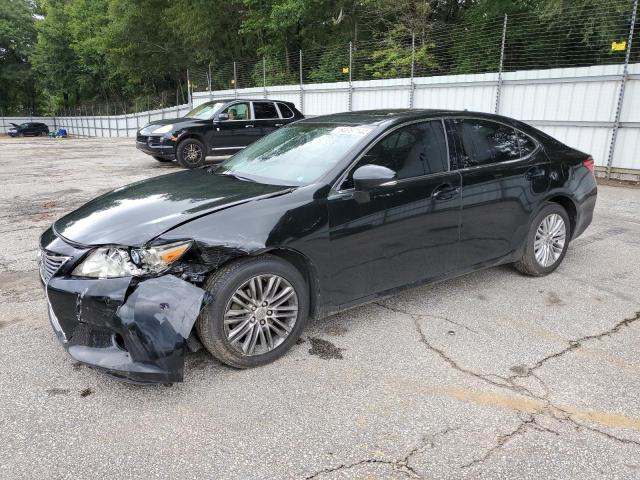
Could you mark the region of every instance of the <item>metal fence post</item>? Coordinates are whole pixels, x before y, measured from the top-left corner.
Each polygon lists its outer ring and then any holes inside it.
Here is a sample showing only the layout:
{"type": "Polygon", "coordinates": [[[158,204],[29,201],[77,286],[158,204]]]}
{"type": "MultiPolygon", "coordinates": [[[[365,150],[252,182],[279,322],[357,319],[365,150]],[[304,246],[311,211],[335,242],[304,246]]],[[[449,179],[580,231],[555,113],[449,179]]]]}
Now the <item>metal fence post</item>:
{"type": "Polygon", "coordinates": [[[1,108],[0,110],[0,116],[2,119],[2,132],[5,133],[6,133],[6,127],[4,115],[4,112],[1,108]]]}
{"type": "Polygon", "coordinates": [[[410,83],[410,89],[409,108],[413,109],[414,105],[414,100],[415,86],[414,82],[415,68],[415,32],[412,32],[412,45],[411,60],[410,83]]]}
{"type": "Polygon", "coordinates": [[[499,62],[498,77],[496,91],[496,97],[495,104],[494,113],[498,114],[500,107],[501,92],[503,80],[502,75],[503,71],[504,57],[506,41],[506,37],[508,17],[506,13],[504,16],[500,56],[499,62]]]}
{"type": "Polygon", "coordinates": [[[628,79],[628,67],[630,60],[631,51],[638,6],[638,0],[634,0],[633,4],[632,15],[627,41],[624,65],[621,77],[621,81],[614,122],[611,141],[607,160],[606,177],[610,179],[613,160],[620,122],[627,79],[628,79]]]}
{"type": "Polygon", "coordinates": [[[263,66],[263,95],[266,100],[268,98],[268,94],[266,84],[266,58],[263,56],[262,62],[263,66]]]}
{"type": "Polygon", "coordinates": [[[235,94],[235,98],[238,98],[238,94],[237,79],[237,68],[236,61],[234,61],[233,64],[233,81],[235,94]]]}
{"type": "Polygon", "coordinates": [[[303,75],[302,58],[303,56],[301,48],[299,51],[299,74],[300,90],[299,94],[300,106],[300,112],[304,114],[304,100],[303,79],[303,75]]]}
{"type": "Polygon", "coordinates": [[[208,68],[208,85],[209,101],[213,100],[212,99],[212,83],[211,68],[211,64],[209,61],[208,68]]]}
{"type": "Polygon", "coordinates": [[[348,111],[352,111],[353,100],[352,73],[352,68],[353,48],[353,44],[351,40],[349,43],[349,58],[348,71],[349,75],[348,106],[348,111]]]}
{"type": "Polygon", "coordinates": [[[191,109],[192,106],[191,85],[190,80],[189,69],[187,68],[187,89],[188,99],[187,97],[188,104],[191,109]]]}
{"type": "Polygon", "coordinates": [[[117,111],[117,102],[114,106],[114,110],[116,125],[116,137],[120,137],[119,125],[119,121],[117,111]]]}
{"type": "Polygon", "coordinates": [[[149,95],[147,95],[147,115],[148,123],[152,122],[151,121],[150,114],[150,106],[149,95]]]}

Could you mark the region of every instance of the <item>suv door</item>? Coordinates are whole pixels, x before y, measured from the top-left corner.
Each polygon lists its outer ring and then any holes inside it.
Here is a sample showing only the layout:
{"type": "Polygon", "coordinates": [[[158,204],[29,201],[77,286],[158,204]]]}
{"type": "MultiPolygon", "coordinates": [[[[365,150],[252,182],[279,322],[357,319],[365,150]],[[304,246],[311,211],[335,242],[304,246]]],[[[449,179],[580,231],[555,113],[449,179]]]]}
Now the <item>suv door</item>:
{"type": "Polygon", "coordinates": [[[332,303],[337,306],[345,305],[367,296],[430,278],[437,278],[455,269],[459,236],[460,174],[456,171],[450,171],[447,143],[442,120],[435,120],[410,124],[391,131],[370,148],[350,170],[336,191],[328,197],[331,256],[338,267],[328,284],[332,286],[332,303]],[[354,171],[365,163],[385,166],[397,172],[397,183],[370,190],[368,201],[362,203],[355,199],[352,176],[354,171]]]}
{"type": "Polygon", "coordinates": [[[486,119],[468,118],[452,118],[450,122],[456,141],[456,160],[462,179],[461,239],[460,248],[460,267],[464,269],[475,266],[497,263],[517,250],[525,239],[529,228],[529,219],[533,208],[545,193],[549,185],[549,161],[544,152],[535,141],[522,132],[509,125],[486,119]]]}
{"type": "Polygon", "coordinates": [[[255,121],[256,121],[256,127],[260,128],[262,136],[266,135],[283,125],[282,119],[281,119],[274,103],[270,101],[253,101],[252,103],[255,121]]]}
{"type": "Polygon", "coordinates": [[[230,105],[220,112],[229,115],[228,120],[216,121],[215,127],[210,136],[209,146],[212,153],[226,153],[225,151],[233,153],[245,147],[261,137],[261,133],[260,128],[256,126],[256,122],[252,118],[250,102],[239,101],[230,105]]]}

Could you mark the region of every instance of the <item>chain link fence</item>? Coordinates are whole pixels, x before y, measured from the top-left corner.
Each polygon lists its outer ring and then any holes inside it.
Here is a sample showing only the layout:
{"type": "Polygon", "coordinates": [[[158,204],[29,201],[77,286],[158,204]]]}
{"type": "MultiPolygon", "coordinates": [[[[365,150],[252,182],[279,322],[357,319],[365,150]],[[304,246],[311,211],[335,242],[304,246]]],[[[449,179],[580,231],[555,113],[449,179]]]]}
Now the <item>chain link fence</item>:
{"type": "MultiPolygon", "coordinates": [[[[453,109],[460,104],[459,97],[467,98],[464,108],[473,108],[513,115],[524,120],[536,120],[537,112],[528,115],[525,108],[513,108],[513,102],[527,103],[527,96],[533,96],[540,84],[606,82],[602,88],[608,91],[615,85],[613,94],[599,94],[597,108],[601,114],[585,115],[583,119],[567,113],[565,123],[604,129],[606,137],[601,140],[608,144],[601,163],[610,176],[620,129],[634,129],[637,134],[625,136],[623,143],[640,143],[640,120],[633,113],[640,104],[634,100],[640,92],[635,86],[635,95],[625,94],[630,82],[639,85],[640,75],[628,67],[640,62],[640,45],[636,25],[638,0],[615,0],[606,5],[577,5],[570,2],[559,2],[547,11],[472,18],[455,25],[434,22],[420,31],[395,29],[385,34],[385,40],[340,42],[296,51],[283,51],[276,55],[237,60],[223,64],[194,65],[186,71],[174,94],[169,92],[125,102],[119,101],[86,105],[72,111],[60,112],[60,122],[71,126],[72,134],[107,136],[135,135],[136,128],[146,121],[182,115],[196,102],[241,95],[294,101],[304,114],[315,114],[313,104],[322,88],[331,89],[335,94],[328,110],[357,110],[373,104],[387,108],[393,87],[402,86],[401,99],[396,104],[406,108],[431,107],[434,103],[426,90],[454,84],[458,87],[488,87],[464,92],[457,87],[448,103],[453,109]],[[532,86],[521,94],[510,93],[510,108],[501,108],[506,85],[519,83],[532,86]],[[377,88],[377,102],[362,102],[357,93],[377,88]],[[591,69],[583,79],[582,73],[571,76],[571,69],[600,66],[595,75],[591,69]],[[468,97],[470,91],[475,96],[492,96],[489,107],[485,101],[479,109],[477,99],[468,97]],[[91,118],[102,119],[103,128],[87,128],[91,118]]],[[[0,124],[0,129],[5,129],[10,120],[4,119],[0,124]]],[[[640,161],[633,161],[633,169],[640,168],[640,161]]],[[[577,100],[589,103],[589,97],[577,100]]]]}

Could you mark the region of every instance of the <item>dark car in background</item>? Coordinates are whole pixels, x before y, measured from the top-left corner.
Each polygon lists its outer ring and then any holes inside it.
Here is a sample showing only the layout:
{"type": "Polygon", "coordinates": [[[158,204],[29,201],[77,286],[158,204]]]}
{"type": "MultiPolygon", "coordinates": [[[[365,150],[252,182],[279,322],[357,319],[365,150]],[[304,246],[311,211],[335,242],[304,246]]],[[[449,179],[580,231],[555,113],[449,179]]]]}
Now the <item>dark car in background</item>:
{"type": "Polygon", "coordinates": [[[285,125],[304,118],[293,103],[275,100],[235,99],[221,99],[200,105],[181,118],[167,119],[152,122],[137,132],[136,147],[161,162],[172,162],[175,158],[182,167],[195,168],[203,164],[207,155],[232,155],[262,137],[285,125]]]}
{"type": "Polygon", "coordinates": [[[9,136],[15,137],[20,136],[34,136],[49,135],[49,129],[47,125],[43,123],[35,122],[28,122],[20,124],[11,123],[12,127],[9,128],[7,132],[9,136]]]}
{"type": "MultiPolygon", "coordinates": [[[[55,222],[40,238],[40,268],[52,326],[71,357],[123,379],[139,382],[181,382],[185,351],[200,341],[215,358],[240,369],[275,361],[296,342],[308,318],[320,318],[394,293],[403,288],[446,279],[491,266],[513,263],[523,274],[545,276],[561,265],[569,244],[590,225],[597,195],[593,158],[522,122],[491,114],[432,110],[384,110],[330,115],[302,120],[262,138],[219,165],[157,177],[120,188],[95,199],[55,222]]],[[[467,303],[469,291],[451,292],[467,303]]]]}

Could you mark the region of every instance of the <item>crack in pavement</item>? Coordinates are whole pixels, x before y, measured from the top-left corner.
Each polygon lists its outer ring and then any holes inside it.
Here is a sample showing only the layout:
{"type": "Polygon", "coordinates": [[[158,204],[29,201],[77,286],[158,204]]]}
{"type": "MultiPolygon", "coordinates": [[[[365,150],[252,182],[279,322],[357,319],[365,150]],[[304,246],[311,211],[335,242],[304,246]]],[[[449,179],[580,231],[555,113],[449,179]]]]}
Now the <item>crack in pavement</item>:
{"type": "Polygon", "coordinates": [[[337,466],[322,469],[304,478],[307,480],[315,479],[322,475],[329,474],[338,471],[347,470],[361,465],[372,464],[379,464],[391,466],[393,470],[397,471],[410,478],[421,479],[423,478],[410,464],[412,457],[428,448],[434,448],[436,439],[449,433],[458,430],[460,427],[450,427],[434,434],[423,436],[418,445],[410,450],[405,456],[400,459],[395,460],[391,460],[376,458],[369,458],[348,464],[341,464],[337,466]]]}
{"type": "MultiPolygon", "coordinates": [[[[572,411],[554,404],[548,398],[549,390],[545,382],[533,372],[553,358],[558,358],[581,347],[584,342],[601,339],[612,335],[640,320],[640,310],[632,316],[617,323],[611,328],[598,334],[589,335],[570,341],[568,347],[560,351],[545,357],[537,362],[523,374],[516,374],[506,377],[495,374],[484,374],[476,372],[462,366],[442,350],[432,345],[422,330],[419,322],[421,318],[431,317],[438,318],[427,314],[419,314],[396,308],[377,302],[373,303],[387,310],[410,317],[419,336],[419,341],[426,346],[429,350],[437,355],[452,368],[460,372],[471,376],[495,387],[507,389],[535,401],[539,402],[530,414],[530,420],[525,421],[515,430],[499,436],[497,448],[501,448],[513,437],[521,434],[529,428],[540,430],[539,426],[535,421],[535,416],[544,414],[560,422],[570,422],[577,430],[584,429],[599,434],[609,439],[620,443],[640,446],[640,441],[624,438],[585,424],[578,422],[575,417],[581,417],[593,422],[597,422],[597,417],[578,410],[572,411]],[[543,386],[546,393],[542,395],[537,395],[529,389],[515,383],[519,379],[529,378],[534,376],[543,386]]],[[[559,433],[549,429],[543,429],[550,432],[559,433]]],[[[485,458],[491,456],[491,452],[485,458]]]]}
{"type": "Polygon", "coordinates": [[[509,442],[515,438],[524,434],[530,429],[534,429],[538,431],[551,433],[557,436],[561,435],[556,431],[542,426],[537,423],[535,413],[526,419],[520,422],[516,429],[506,433],[498,435],[497,440],[495,445],[485,452],[483,456],[475,459],[461,466],[463,469],[472,467],[485,461],[495,453],[504,447],[509,442]]]}
{"type": "Polygon", "coordinates": [[[637,321],[640,320],[640,311],[637,311],[631,318],[624,319],[616,324],[610,329],[598,334],[584,336],[578,339],[569,341],[568,347],[558,352],[549,355],[539,360],[523,374],[515,374],[510,376],[511,379],[528,377],[532,375],[534,371],[540,368],[547,362],[560,357],[581,347],[584,342],[595,340],[599,340],[610,336],[618,332],[623,328],[628,326],[637,321]]]}

